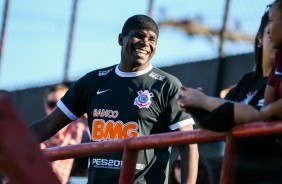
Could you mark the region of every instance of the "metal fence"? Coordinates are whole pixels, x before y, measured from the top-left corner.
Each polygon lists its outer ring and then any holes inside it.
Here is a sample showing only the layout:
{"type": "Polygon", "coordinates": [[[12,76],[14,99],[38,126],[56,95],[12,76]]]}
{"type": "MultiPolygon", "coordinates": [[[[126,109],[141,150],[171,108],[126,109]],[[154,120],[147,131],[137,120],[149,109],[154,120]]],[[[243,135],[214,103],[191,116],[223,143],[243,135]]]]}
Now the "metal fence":
{"type": "Polygon", "coordinates": [[[91,70],[118,63],[120,59],[120,49],[117,42],[117,37],[121,30],[123,22],[133,14],[147,14],[153,17],[160,26],[160,34],[157,52],[153,60],[153,64],[158,67],[174,65],[187,62],[191,62],[219,57],[219,52],[221,41],[220,33],[225,24],[226,37],[222,48],[225,55],[234,55],[252,52],[253,48],[252,40],[258,28],[261,17],[266,7],[273,0],[201,0],[197,1],[191,0],[145,0],[141,1],[121,0],[86,1],[72,0],[65,1],[47,0],[40,1],[32,0],[21,1],[13,0],[0,0],[1,36],[0,69],[0,89],[11,90],[9,91],[52,84],[69,80],[74,80],[91,70]],[[232,41],[230,35],[237,36],[232,41]],[[229,2],[229,8],[225,5],[229,2]]]}

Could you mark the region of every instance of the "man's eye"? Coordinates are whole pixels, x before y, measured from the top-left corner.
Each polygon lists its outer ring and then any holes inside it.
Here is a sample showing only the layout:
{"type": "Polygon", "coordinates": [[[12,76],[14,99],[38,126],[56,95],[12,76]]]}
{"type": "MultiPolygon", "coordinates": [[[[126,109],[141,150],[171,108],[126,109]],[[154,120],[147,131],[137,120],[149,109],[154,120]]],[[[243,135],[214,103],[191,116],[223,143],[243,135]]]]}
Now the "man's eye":
{"type": "Polygon", "coordinates": [[[143,36],[143,34],[139,33],[134,34],[139,37],[143,36]]]}
{"type": "Polygon", "coordinates": [[[148,39],[152,42],[156,42],[156,40],[157,39],[153,38],[148,39]]]}

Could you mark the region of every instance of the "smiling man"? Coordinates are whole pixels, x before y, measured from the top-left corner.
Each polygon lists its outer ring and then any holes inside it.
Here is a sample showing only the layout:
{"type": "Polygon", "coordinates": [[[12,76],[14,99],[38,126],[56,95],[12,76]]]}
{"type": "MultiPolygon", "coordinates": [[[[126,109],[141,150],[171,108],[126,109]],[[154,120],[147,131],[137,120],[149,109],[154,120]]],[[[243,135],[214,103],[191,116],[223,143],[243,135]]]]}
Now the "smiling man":
{"type": "MultiPolygon", "coordinates": [[[[175,96],[178,92],[179,88],[181,84],[177,78],[152,66],[151,61],[156,51],[157,42],[159,33],[158,27],[154,20],[145,15],[136,15],[129,18],[124,25],[122,31],[118,38],[118,42],[121,47],[121,59],[119,64],[90,72],[76,82],[57,104],[58,107],[48,116],[32,125],[31,128],[35,134],[39,137],[40,141],[44,141],[57,131],[86,112],[88,116],[88,122],[91,134],[91,141],[96,142],[135,137],[179,130],[180,131],[192,130],[194,122],[186,112],[179,112],[175,96]]],[[[143,183],[162,184],[167,183],[168,165],[171,148],[167,148],[143,150],[138,152],[138,157],[136,168],[135,183],[143,183]]],[[[94,155],[90,157],[88,177],[88,183],[108,183],[112,184],[118,182],[121,167],[127,167],[122,164],[122,154],[108,154],[104,155],[94,155]]],[[[182,173],[182,183],[196,183],[196,179],[198,166],[198,154],[197,145],[193,144],[180,146],[182,173]]]]}

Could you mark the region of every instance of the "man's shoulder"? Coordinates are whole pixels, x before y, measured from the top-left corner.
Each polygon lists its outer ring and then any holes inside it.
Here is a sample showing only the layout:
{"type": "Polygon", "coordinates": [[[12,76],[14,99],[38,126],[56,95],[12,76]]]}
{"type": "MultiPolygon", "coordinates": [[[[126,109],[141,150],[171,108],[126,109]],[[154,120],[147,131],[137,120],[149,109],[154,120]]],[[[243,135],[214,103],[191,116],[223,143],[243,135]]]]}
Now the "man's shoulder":
{"type": "Polygon", "coordinates": [[[84,89],[89,89],[93,88],[93,84],[95,87],[98,83],[99,84],[109,77],[111,73],[114,73],[111,71],[114,71],[116,65],[112,65],[114,66],[111,66],[95,70],[91,71],[87,73],[77,81],[75,83],[76,85],[82,87],[83,86],[86,88],[84,89]]]}
{"type": "Polygon", "coordinates": [[[170,83],[173,83],[180,84],[180,83],[179,79],[175,76],[160,69],[155,67],[153,67],[153,69],[149,75],[154,78],[158,79],[162,79],[162,81],[166,81],[170,83]]]}
{"type": "Polygon", "coordinates": [[[108,67],[97,69],[98,70],[94,70],[86,74],[86,76],[93,76],[102,77],[106,76],[113,71],[114,71],[114,70],[116,66],[117,65],[113,65],[108,67]]]}

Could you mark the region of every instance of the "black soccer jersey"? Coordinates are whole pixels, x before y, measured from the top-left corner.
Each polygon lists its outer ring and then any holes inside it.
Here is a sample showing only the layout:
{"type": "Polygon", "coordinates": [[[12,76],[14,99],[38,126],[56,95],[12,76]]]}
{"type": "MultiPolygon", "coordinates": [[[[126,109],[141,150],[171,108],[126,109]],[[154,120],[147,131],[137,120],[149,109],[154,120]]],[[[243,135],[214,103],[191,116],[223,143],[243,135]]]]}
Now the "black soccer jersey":
{"type": "MultiPolygon", "coordinates": [[[[71,119],[76,119],[86,112],[87,112],[92,141],[96,142],[103,141],[134,137],[145,135],[168,132],[193,123],[188,114],[179,112],[175,96],[178,91],[181,84],[178,79],[171,75],[151,66],[145,70],[137,72],[125,73],[119,70],[117,65],[103,69],[92,71],[77,81],[74,85],[58,103],[58,107],[71,119]]],[[[135,183],[165,183],[167,179],[167,166],[170,153],[170,148],[162,148],[164,149],[146,150],[139,151],[136,169],[135,183]]],[[[117,182],[122,164],[122,154],[107,154],[105,155],[97,155],[90,157],[89,174],[89,183],[113,183],[117,182]]]]}
{"type": "Polygon", "coordinates": [[[255,77],[255,73],[254,72],[250,72],[243,76],[243,77],[236,86],[232,89],[230,91],[226,96],[225,99],[227,99],[233,101],[251,105],[257,109],[259,110],[264,104],[264,93],[266,85],[266,78],[261,76],[259,76],[255,77]]]}

